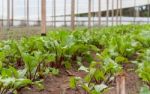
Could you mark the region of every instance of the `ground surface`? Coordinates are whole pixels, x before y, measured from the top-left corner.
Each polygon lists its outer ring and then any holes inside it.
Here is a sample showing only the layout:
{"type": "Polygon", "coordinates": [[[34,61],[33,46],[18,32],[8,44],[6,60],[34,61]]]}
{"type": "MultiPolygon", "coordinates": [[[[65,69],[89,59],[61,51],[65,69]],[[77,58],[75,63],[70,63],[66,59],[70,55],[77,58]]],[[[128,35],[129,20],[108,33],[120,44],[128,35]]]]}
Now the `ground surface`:
{"type": "MultiPolygon", "coordinates": [[[[140,89],[142,85],[142,82],[135,71],[136,67],[134,64],[124,64],[123,66],[125,74],[126,79],[125,77],[125,79],[126,83],[125,81],[126,85],[126,94],[139,94],[140,89]]],[[[114,87],[110,89],[106,94],[116,94],[116,88],[114,87]]]]}
{"type": "MultiPolygon", "coordinates": [[[[69,82],[70,74],[75,76],[79,76],[82,77],[86,74],[84,72],[80,72],[73,70],[68,70],[67,72],[63,70],[60,71],[62,71],[60,75],[58,76],[53,76],[49,75],[49,76],[45,78],[44,82],[45,90],[41,91],[39,91],[33,88],[29,90],[25,89],[24,89],[19,93],[22,94],[87,94],[81,89],[75,90],[71,90],[69,87],[69,82]]],[[[134,71],[135,70],[126,70],[126,94],[139,94],[140,86],[141,86],[141,82],[137,75],[134,71]]],[[[112,88],[108,90],[105,94],[116,94],[116,89],[117,88],[113,87],[112,88]]]]}
{"type": "Polygon", "coordinates": [[[31,27],[27,29],[27,27],[12,27],[14,28],[6,29],[7,28],[0,29],[0,40],[15,39],[19,39],[24,36],[29,37],[35,35],[39,35],[40,33],[40,28],[38,27],[31,27]]]}
{"type": "Polygon", "coordinates": [[[44,84],[45,90],[41,91],[39,91],[33,88],[29,90],[25,89],[22,89],[20,93],[21,94],[85,94],[83,90],[82,89],[74,90],[70,89],[69,84],[69,78],[72,76],[77,76],[82,77],[86,74],[84,72],[80,72],[73,70],[66,70],[68,71],[61,70],[61,74],[58,75],[60,76],[54,76],[50,75],[45,78],[44,80],[44,84]]]}
{"type": "MultiPolygon", "coordinates": [[[[41,33],[41,27],[33,26],[29,26],[31,27],[11,27],[10,29],[4,28],[0,28],[0,40],[15,39],[19,39],[25,36],[25,37],[29,37],[35,35],[40,35],[41,33]]],[[[65,28],[66,29],[65,27],[56,28],[48,27],[47,28],[47,32],[50,31],[56,30],[59,29],[57,30],[61,29],[61,30],[65,28]]]]}
{"type": "MultiPolygon", "coordinates": [[[[139,94],[140,87],[141,85],[141,81],[140,80],[134,71],[129,71],[127,72],[126,73],[126,94],[139,94]]],[[[116,88],[114,87],[110,89],[106,94],[116,94],[116,88]]]]}
{"type": "MultiPolygon", "coordinates": [[[[59,76],[55,76],[49,75],[46,77],[45,78],[43,83],[45,88],[43,91],[40,91],[34,88],[27,89],[23,89],[18,93],[21,94],[86,94],[83,90],[79,88],[78,90],[71,90],[69,87],[69,79],[72,75],[74,76],[78,76],[82,77],[86,74],[83,72],[79,72],[75,70],[70,70],[66,71],[62,69],[61,71],[60,69],[61,74],[60,72],[59,76]]],[[[133,69],[134,69],[132,65],[126,66],[125,65],[126,79],[126,94],[139,94],[140,87],[142,83],[140,79],[138,77],[134,70],[130,70],[133,69]]],[[[30,32],[24,28],[19,28],[15,29],[10,29],[10,31],[8,32],[3,32],[5,31],[0,32],[0,40],[6,39],[10,39],[13,38],[18,39],[22,37],[23,36],[29,36],[36,35],[40,35],[40,29],[38,28],[31,28],[30,32]]],[[[104,94],[116,94],[116,90],[115,86],[110,89],[104,94]]]]}

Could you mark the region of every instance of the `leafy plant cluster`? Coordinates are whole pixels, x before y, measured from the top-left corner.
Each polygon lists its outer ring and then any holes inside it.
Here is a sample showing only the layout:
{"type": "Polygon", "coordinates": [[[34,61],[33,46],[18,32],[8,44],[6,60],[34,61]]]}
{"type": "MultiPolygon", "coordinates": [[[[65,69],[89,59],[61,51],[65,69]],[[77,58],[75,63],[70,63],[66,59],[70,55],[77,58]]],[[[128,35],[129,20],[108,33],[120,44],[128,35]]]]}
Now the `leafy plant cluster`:
{"type": "MultiPolygon", "coordinates": [[[[26,86],[30,86],[39,82],[49,73],[56,75],[60,74],[59,73],[59,68],[72,68],[73,65],[78,64],[80,70],[84,70],[87,74],[84,79],[80,78],[76,79],[77,78],[72,78],[71,82],[75,84],[70,84],[73,88],[77,86],[77,84],[75,85],[77,79],[80,83],[81,87],[89,93],[92,94],[97,94],[102,93],[105,89],[110,87],[110,84],[113,80],[116,74],[122,70],[122,63],[129,63],[132,61],[137,61],[141,63],[136,63],[139,67],[138,73],[141,78],[149,84],[149,78],[144,78],[147,77],[144,72],[148,70],[146,67],[150,64],[145,59],[145,54],[149,51],[150,47],[149,30],[150,30],[149,25],[139,25],[135,26],[129,25],[126,26],[121,26],[105,28],[98,29],[94,28],[92,32],[91,32],[86,29],[81,29],[71,32],[68,30],[61,29],[56,31],[52,31],[48,33],[47,37],[35,36],[28,38],[25,37],[20,40],[11,40],[1,41],[0,44],[0,93],[3,94],[10,92],[15,92],[20,89],[26,86]],[[86,66],[81,62],[85,62],[84,61],[88,62],[90,66],[86,66]],[[145,66],[146,61],[148,65],[145,66]]],[[[40,88],[41,86],[39,83],[38,85],[40,88]]]]}
{"type": "Polygon", "coordinates": [[[111,83],[113,83],[116,75],[117,75],[117,73],[121,72],[122,67],[110,58],[105,61],[95,62],[96,61],[91,62],[90,66],[89,67],[81,66],[79,69],[79,71],[83,71],[87,73],[87,74],[84,78],[76,77],[72,77],[70,80],[70,87],[74,89],[79,87],[77,86],[80,85],[78,86],[82,88],[89,94],[101,94],[108,88],[112,86],[111,83]]]}
{"type": "MultiPolygon", "coordinates": [[[[117,27],[103,28],[101,32],[93,31],[90,37],[91,37],[90,43],[101,49],[102,50],[98,53],[99,59],[98,63],[97,61],[91,62],[91,66],[87,67],[83,66],[78,70],[83,70],[88,73],[87,74],[84,79],[77,77],[75,77],[71,78],[70,85],[73,88],[82,87],[87,93],[92,94],[101,94],[111,86],[111,83],[114,79],[111,78],[115,78],[116,74],[121,73],[121,69],[125,67],[123,65],[128,63],[129,64],[135,61],[137,61],[133,63],[138,66],[136,70],[142,80],[146,82],[149,87],[150,80],[149,82],[150,71],[149,73],[150,65],[149,59],[150,57],[149,53],[150,47],[150,43],[149,41],[150,37],[150,33],[148,25],[141,25],[135,26],[129,25],[131,26],[121,26],[117,27]],[[91,67],[94,63],[95,65],[96,66],[92,67],[91,67]]],[[[144,90],[148,90],[150,89],[146,89],[144,90]]]]}
{"type": "Polygon", "coordinates": [[[97,47],[87,42],[85,36],[80,35],[80,33],[64,31],[58,31],[54,32],[50,32],[47,37],[35,36],[28,38],[23,38],[20,40],[13,40],[1,41],[0,44],[0,84],[1,86],[0,93],[4,94],[9,92],[13,92],[16,90],[28,85],[34,84],[42,79],[49,73],[53,74],[54,75],[58,75],[59,73],[58,67],[59,68],[71,68],[74,63],[78,60],[80,60],[80,61],[88,59],[87,61],[89,61],[93,58],[89,59],[91,56],[92,51],[93,52],[98,52],[99,50],[97,47]],[[83,59],[79,59],[79,57],[83,57],[83,59]],[[13,79],[15,80],[11,81],[9,81],[13,79]],[[6,87],[5,83],[6,84],[8,85],[6,87]],[[14,85],[18,84],[18,86],[14,85]]]}
{"type": "Polygon", "coordinates": [[[141,90],[141,94],[146,94],[147,91],[147,94],[148,94],[148,91],[150,94],[150,89],[149,91],[150,85],[150,49],[147,49],[145,50],[144,51],[141,55],[140,53],[140,56],[136,63],[137,63],[138,67],[137,71],[140,78],[144,81],[145,85],[143,86],[141,90]]]}

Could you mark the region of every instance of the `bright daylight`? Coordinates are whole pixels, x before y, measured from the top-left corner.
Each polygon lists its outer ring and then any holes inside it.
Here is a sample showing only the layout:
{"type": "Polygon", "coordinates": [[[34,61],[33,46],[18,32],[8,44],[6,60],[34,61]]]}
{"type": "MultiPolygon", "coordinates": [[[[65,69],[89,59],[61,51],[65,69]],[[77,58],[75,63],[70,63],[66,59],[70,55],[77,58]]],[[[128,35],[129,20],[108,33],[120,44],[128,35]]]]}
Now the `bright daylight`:
{"type": "Polygon", "coordinates": [[[0,0],[0,94],[150,94],[150,0],[0,0]]]}

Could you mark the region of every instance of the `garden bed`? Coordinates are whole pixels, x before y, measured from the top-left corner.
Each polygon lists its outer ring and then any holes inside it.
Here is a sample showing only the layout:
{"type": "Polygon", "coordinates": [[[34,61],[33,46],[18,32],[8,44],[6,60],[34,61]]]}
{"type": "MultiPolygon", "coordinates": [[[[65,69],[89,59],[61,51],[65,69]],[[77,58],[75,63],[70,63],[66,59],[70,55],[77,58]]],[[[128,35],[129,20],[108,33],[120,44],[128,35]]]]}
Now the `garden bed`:
{"type": "Polygon", "coordinates": [[[77,30],[74,32],[70,32],[65,29],[59,29],[54,32],[52,31],[48,33],[46,37],[39,36],[25,37],[18,40],[4,40],[0,42],[0,94],[14,93],[23,94],[101,94],[117,94],[116,92],[117,88],[116,79],[119,75],[124,74],[125,78],[125,90],[126,94],[149,94],[150,78],[150,58],[150,25],[127,25],[125,26],[121,26],[102,28],[103,29],[94,28],[92,32],[88,31],[87,29],[77,30]]]}

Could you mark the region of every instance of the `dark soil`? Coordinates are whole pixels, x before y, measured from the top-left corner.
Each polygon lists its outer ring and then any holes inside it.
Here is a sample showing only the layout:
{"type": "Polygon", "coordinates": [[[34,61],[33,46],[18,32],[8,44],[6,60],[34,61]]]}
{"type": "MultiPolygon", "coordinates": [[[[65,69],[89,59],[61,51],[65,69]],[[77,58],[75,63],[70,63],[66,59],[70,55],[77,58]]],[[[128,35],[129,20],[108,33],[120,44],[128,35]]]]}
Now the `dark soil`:
{"type": "Polygon", "coordinates": [[[141,80],[138,76],[138,75],[135,71],[137,68],[138,67],[134,64],[126,64],[125,70],[126,68],[125,72],[126,70],[126,85],[127,89],[126,87],[127,91],[126,89],[127,93],[128,94],[139,94],[140,89],[142,85],[142,81],[141,80]]]}
{"type": "MultiPolygon", "coordinates": [[[[135,71],[136,67],[136,65],[134,64],[129,63],[131,64],[124,64],[123,67],[125,72],[126,84],[126,94],[139,94],[140,89],[142,85],[142,82],[135,71]]],[[[110,88],[106,94],[116,94],[116,87],[111,87],[113,88],[110,88]]]]}
{"type": "Polygon", "coordinates": [[[65,70],[59,70],[62,72],[58,75],[60,76],[56,76],[48,75],[44,80],[44,84],[43,82],[45,89],[43,91],[39,91],[34,88],[30,89],[23,89],[18,93],[21,94],[85,94],[83,90],[79,88],[76,90],[74,90],[70,89],[69,84],[69,78],[72,76],[84,77],[85,73],[80,71],[79,73],[79,71],[71,70],[63,71],[65,70]]]}
{"type": "MultiPolygon", "coordinates": [[[[75,76],[84,77],[85,73],[80,71],[81,72],[74,70],[67,70],[67,71],[63,69],[61,69],[60,72],[62,72],[58,75],[60,76],[55,76],[49,75],[45,78],[43,83],[45,88],[43,91],[39,91],[33,88],[31,89],[22,89],[20,93],[18,94],[86,94],[83,90],[79,88],[75,90],[70,89],[69,84],[69,79],[71,76],[75,76]]],[[[124,67],[126,79],[126,94],[139,94],[140,87],[142,84],[141,80],[138,77],[134,70],[133,66],[134,66],[136,65],[126,64],[124,67]]],[[[109,89],[108,90],[105,94],[116,94],[116,90],[115,86],[109,89]]]]}

